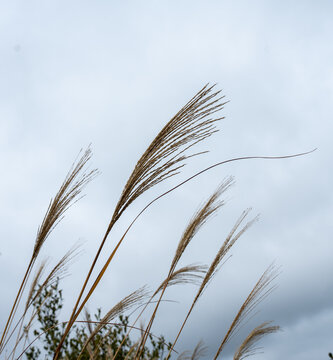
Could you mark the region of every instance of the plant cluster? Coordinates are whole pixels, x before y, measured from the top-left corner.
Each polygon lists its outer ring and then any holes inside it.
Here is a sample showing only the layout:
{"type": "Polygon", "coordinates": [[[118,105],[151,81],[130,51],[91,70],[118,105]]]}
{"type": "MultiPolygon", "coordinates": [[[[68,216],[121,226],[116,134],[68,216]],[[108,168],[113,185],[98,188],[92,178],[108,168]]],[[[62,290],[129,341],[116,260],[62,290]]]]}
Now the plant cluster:
{"type": "MultiPolygon", "coordinates": [[[[195,306],[237,240],[258,218],[248,219],[250,210],[243,211],[233,227],[223,240],[210,265],[191,265],[179,267],[180,259],[198,231],[224,204],[222,196],[234,182],[232,178],[225,179],[221,184],[195,213],[183,232],[165,277],[156,291],[149,293],[146,288],[140,288],[123,299],[102,316],[100,310],[93,321],[85,307],[112,262],[126,236],[137,220],[152,204],[189,181],[214,167],[233,161],[258,158],[271,159],[275,157],[244,157],[225,160],[205,168],[148,202],[127,227],[100,269],[96,265],[114,226],[126,210],[143,194],[166,179],[175,177],[181,171],[187,160],[201,154],[192,152],[192,148],[217,132],[217,122],[224,118],[217,115],[225,106],[224,97],[212,86],[206,85],[165,125],[140,158],[125,185],[89,270],[74,304],[72,312],[65,323],[58,323],[57,315],[62,306],[62,292],[58,288],[58,279],[64,275],[68,265],[76,255],[77,249],[71,249],[45,277],[45,265],[43,261],[32,279],[32,271],[36,266],[36,261],[49,235],[59,223],[70,206],[79,200],[83,189],[97,174],[97,170],[86,170],[92,154],[90,147],[83,151],[68,173],[59,190],[51,201],[44,218],[38,230],[33,250],[24,276],[2,332],[0,342],[0,353],[6,359],[18,359],[25,355],[28,359],[37,359],[40,354],[53,359],[162,359],[198,359],[204,355],[204,349],[201,343],[190,353],[178,353],[176,344],[195,306]],[[174,338],[168,345],[162,337],[154,339],[151,329],[168,286],[186,283],[197,284],[198,290],[174,338]],[[147,310],[152,309],[146,326],[138,324],[147,310]],[[124,315],[133,307],[140,307],[134,318],[124,315]],[[42,338],[44,346],[42,350],[34,342],[42,338]],[[132,340],[132,330],[140,334],[137,341],[132,340]],[[38,320],[40,328],[33,324],[38,320]],[[30,292],[26,290],[30,281],[30,292]],[[26,301],[21,300],[26,293],[26,301]],[[120,315],[119,322],[114,322],[120,315]]],[[[240,308],[225,334],[221,336],[220,346],[216,350],[214,359],[219,358],[228,342],[255,308],[274,288],[273,281],[278,271],[272,264],[258,280],[240,308]]],[[[257,351],[257,343],[263,336],[277,331],[279,327],[266,322],[255,327],[239,345],[235,352],[234,360],[244,359],[257,351]]],[[[286,158],[304,154],[297,154],[277,158],[286,158]]]]}

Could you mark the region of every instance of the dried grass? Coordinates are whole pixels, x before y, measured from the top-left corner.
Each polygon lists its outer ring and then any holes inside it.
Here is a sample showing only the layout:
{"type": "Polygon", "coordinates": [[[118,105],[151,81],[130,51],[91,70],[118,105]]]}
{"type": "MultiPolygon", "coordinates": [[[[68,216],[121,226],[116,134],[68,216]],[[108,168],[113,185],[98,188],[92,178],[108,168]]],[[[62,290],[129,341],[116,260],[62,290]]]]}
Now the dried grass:
{"type": "Polygon", "coordinates": [[[33,251],[30,260],[16,296],[0,340],[0,354],[4,350],[4,346],[9,329],[11,326],[19,303],[30,275],[40,251],[43,245],[50,234],[60,222],[63,218],[66,211],[76,202],[80,199],[80,195],[83,189],[89,182],[93,180],[98,173],[96,169],[86,172],[85,167],[91,156],[91,150],[89,146],[72,166],[55,197],[51,200],[41,225],[38,229],[33,251]]]}
{"type": "Polygon", "coordinates": [[[172,261],[170,269],[169,274],[172,274],[176,267],[187,246],[199,230],[208,220],[212,216],[224,205],[224,201],[220,200],[220,196],[234,183],[232,177],[229,177],[226,181],[222,183],[206,202],[194,215],[184,232],[180,240],[174,257],[172,261]]]}
{"type": "MultiPolygon", "coordinates": [[[[219,197],[233,184],[233,179],[230,177],[220,185],[217,189],[208,199],[202,206],[193,216],[186,228],[178,244],[173,260],[172,260],[168,276],[164,283],[163,289],[161,290],[161,294],[150,320],[148,325],[146,329],[146,334],[150,332],[157,311],[161,300],[168,285],[168,282],[171,281],[174,276],[176,267],[179,261],[185,250],[195,235],[199,230],[208,220],[211,217],[219,210],[224,203],[219,197]]],[[[147,339],[148,334],[143,339],[142,343],[140,345],[140,350],[138,350],[138,354],[143,351],[144,346],[147,339]]]]}
{"type": "MultiPolygon", "coordinates": [[[[139,217],[155,202],[186,183],[213,168],[230,162],[253,159],[275,159],[290,158],[307,154],[313,151],[292,155],[274,157],[264,156],[251,156],[228,159],[206,167],[153,199],[139,212],[125,230],[92,283],[91,287],[87,289],[88,284],[107,239],[114,225],[126,210],[135,200],[154,186],[178,174],[188,159],[201,154],[192,151],[193,147],[217,132],[216,123],[224,117],[215,116],[224,106],[223,96],[211,86],[207,84],[164,126],[140,158],[125,184],[107,227],[75,303],[62,338],[54,355],[54,360],[58,358],[63,342],[101,280],[127,234],[139,217]]],[[[139,360],[163,296],[168,286],[190,283],[197,285],[198,290],[167,356],[169,360],[180,335],[195,305],[224,262],[230,250],[243,233],[258,219],[258,216],[244,224],[250,210],[248,209],[243,212],[228,235],[225,239],[209,267],[201,265],[188,265],[177,270],[180,259],[199,230],[224,204],[221,195],[234,183],[231,177],[226,179],[194,215],[182,234],[173,258],[166,278],[149,299],[126,335],[126,338],[138,320],[142,318],[144,312],[155,296],[159,296],[147,326],[141,328],[141,337],[126,356],[127,359],[139,360]]],[[[4,350],[12,335],[16,332],[17,341],[10,355],[14,358],[16,347],[28,332],[39,309],[32,313],[26,328],[27,332],[21,335],[22,325],[28,310],[44,289],[51,285],[57,277],[64,277],[69,264],[77,254],[77,247],[70,250],[57,264],[43,282],[41,279],[46,263],[42,263],[31,283],[21,318],[12,330],[12,324],[24,291],[41,249],[51,233],[63,218],[67,210],[82,197],[82,190],[98,173],[96,169],[89,171],[85,170],[92,154],[89,146],[73,164],[59,190],[51,201],[41,224],[38,230],[31,258],[4,328],[0,342],[0,355],[4,350]]],[[[263,299],[270,294],[274,287],[272,283],[278,273],[273,264],[265,271],[244,302],[222,340],[214,359],[220,355],[226,343],[236,334],[240,327],[263,299]]],[[[94,328],[89,313],[85,310],[85,320],[90,334],[85,346],[91,360],[97,357],[90,343],[98,332],[116,316],[142,301],[146,295],[146,290],[142,288],[126,297],[112,308],[94,328]]],[[[240,360],[254,354],[258,349],[255,345],[263,336],[278,331],[278,327],[263,323],[251,331],[235,353],[234,360],[240,360]]],[[[199,343],[192,353],[188,352],[179,355],[178,359],[198,359],[206,354],[203,344],[199,343]]],[[[108,354],[109,358],[116,358],[119,349],[114,353],[110,346],[108,354]]],[[[22,356],[27,348],[24,344],[25,349],[18,358],[22,356]]]]}
{"type": "Polygon", "coordinates": [[[278,274],[278,270],[273,263],[267,269],[263,274],[255,285],[250,293],[242,305],[235,317],[227,332],[220,345],[214,358],[215,360],[220,355],[223,349],[226,344],[244,321],[265,298],[272,292],[275,287],[272,283],[278,274]]]}
{"type": "Polygon", "coordinates": [[[198,300],[205,290],[212,279],[219,269],[219,266],[226,255],[231,248],[239,238],[257,219],[257,217],[250,221],[240,230],[236,233],[237,230],[240,226],[248,214],[250,210],[251,209],[245,210],[237,221],[227,237],[220,248],[207,271],[200,286],[198,291],[182,324],[178,333],[173,343],[168,356],[171,356],[171,352],[176,344],[193,309],[198,300]]]}
{"type": "Polygon", "coordinates": [[[185,160],[197,154],[190,154],[186,155],[186,151],[198,143],[209,137],[217,131],[214,123],[224,117],[207,118],[221,110],[226,102],[221,102],[222,96],[219,97],[220,91],[212,92],[214,86],[210,86],[206,85],[170,120],[155,138],[141,157],[137,163],[124,188],[121,196],[116,206],[107,229],[84,282],[62,339],[59,345],[58,354],[61,346],[71,327],[81,312],[100,281],[114,256],[130,228],[136,220],[136,217],[115,247],[113,251],[99,273],[85,298],[81,301],[82,297],[95,266],[106,241],[114,225],[129,205],[147,190],[165,180],[177,174],[184,165],[185,160]]]}
{"type": "Polygon", "coordinates": [[[179,173],[180,168],[185,165],[184,161],[195,154],[186,155],[186,151],[193,146],[209,137],[213,134],[218,131],[215,126],[215,122],[224,118],[207,118],[221,110],[226,103],[221,101],[224,96],[219,97],[220,91],[212,92],[214,86],[210,86],[206,85],[170,120],[154,139],[137,163],[124,188],[121,196],[115,209],[110,225],[118,218],[133,201],[150,188],[167,179],[179,173]]]}
{"type": "Polygon", "coordinates": [[[207,266],[203,265],[189,265],[179,269],[175,271],[163,281],[154,293],[152,298],[155,296],[167,286],[167,287],[175,285],[186,284],[193,284],[198,285],[202,279],[207,270],[207,266]]]}
{"type": "Polygon", "coordinates": [[[264,322],[251,331],[237,350],[234,356],[233,360],[242,360],[248,357],[255,355],[261,348],[255,345],[265,336],[276,332],[281,328],[278,326],[271,326],[269,322],[264,322]]]}
{"type": "Polygon", "coordinates": [[[177,357],[177,360],[197,360],[207,355],[207,349],[208,349],[205,345],[204,347],[204,342],[201,340],[195,347],[192,353],[189,351],[185,351],[177,357]]]}

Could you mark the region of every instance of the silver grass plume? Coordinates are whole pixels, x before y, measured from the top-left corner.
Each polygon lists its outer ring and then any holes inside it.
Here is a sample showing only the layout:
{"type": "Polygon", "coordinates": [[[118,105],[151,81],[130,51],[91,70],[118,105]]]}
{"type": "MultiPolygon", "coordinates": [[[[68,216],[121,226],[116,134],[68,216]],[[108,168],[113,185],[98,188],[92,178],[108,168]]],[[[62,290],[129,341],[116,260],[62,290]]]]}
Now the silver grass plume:
{"type": "Polygon", "coordinates": [[[257,217],[245,224],[242,229],[236,232],[248,214],[251,209],[246,209],[242,214],[232,229],[220,248],[210,266],[208,269],[199,289],[184,320],[176,337],[170,349],[167,358],[168,360],[171,356],[171,352],[176,344],[181,333],[193,309],[199,298],[203,293],[212,279],[219,269],[221,263],[224,258],[231,248],[239,238],[257,219],[257,217]]]}
{"type": "Polygon", "coordinates": [[[220,95],[220,91],[212,92],[215,85],[211,86],[207,84],[168,122],[155,138],[141,157],[137,163],[124,188],[115,210],[109,227],[111,227],[129,205],[139,196],[150,188],[166,179],[179,173],[180,168],[185,165],[184,161],[195,154],[186,155],[185,152],[191,147],[209,137],[214,133],[218,131],[215,126],[215,122],[224,118],[208,117],[222,109],[226,102],[219,101],[225,97],[220,95]]]}
{"type": "Polygon", "coordinates": [[[77,162],[73,164],[65,179],[55,197],[51,200],[41,225],[38,230],[32,257],[36,258],[40,250],[46,239],[63,218],[65,213],[69,208],[71,206],[80,199],[79,195],[81,194],[82,190],[97,174],[97,169],[94,169],[88,172],[84,172],[83,169],[92,156],[92,152],[89,146],[84,152],[77,162]]]}
{"type": "Polygon", "coordinates": [[[277,270],[274,264],[271,264],[259,279],[246,299],[239,310],[227,332],[221,343],[217,352],[214,358],[214,360],[219,356],[223,349],[225,345],[240,326],[245,320],[254,310],[258,305],[261,302],[272,292],[275,287],[272,284],[273,280],[277,277],[277,270]]]}
{"type": "Polygon", "coordinates": [[[270,322],[264,322],[251,331],[241,345],[237,350],[234,356],[233,360],[242,360],[248,357],[255,355],[261,348],[256,346],[257,342],[261,340],[265,336],[277,332],[281,327],[270,325],[270,322]]]}

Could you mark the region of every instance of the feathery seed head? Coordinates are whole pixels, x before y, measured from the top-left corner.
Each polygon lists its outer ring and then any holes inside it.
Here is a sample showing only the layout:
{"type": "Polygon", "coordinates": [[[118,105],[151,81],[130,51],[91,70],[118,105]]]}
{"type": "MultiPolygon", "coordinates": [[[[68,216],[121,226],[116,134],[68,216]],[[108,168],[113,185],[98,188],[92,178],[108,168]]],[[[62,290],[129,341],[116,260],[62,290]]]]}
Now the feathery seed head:
{"type": "Polygon", "coordinates": [[[51,199],[49,206],[42,223],[38,230],[33,253],[34,260],[38,255],[41,248],[48,236],[62,219],[67,209],[80,199],[79,196],[83,188],[98,174],[97,169],[94,169],[89,172],[83,172],[83,169],[92,156],[92,152],[89,146],[78,161],[73,164],[64,181],[54,199],[51,199]]]}
{"type": "Polygon", "coordinates": [[[124,188],[115,210],[109,227],[112,227],[123,212],[135,199],[153,186],[178,173],[181,167],[185,165],[184,161],[188,158],[197,154],[186,154],[186,151],[196,144],[207,138],[217,131],[215,127],[215,122],[221,119],[216,117],[209,118],[209,116],[214,114],[222,109],[226,102],[221,102],[222,96],[219,97],[220,91],[212,92],[214,85],[210,86],[206,85],[169,121],[155,138],[141,157],[137,163],[124,188]]]}
{"type": "Polygon", "coordinates": [[[255,346],[260,339],[269,334],[277,332],[281,328],[278,326],[271,326],[269,322],[265,322],[253,329],[243,342],[236,352],[234,356],[233,360],[242,360],[248,357],[256,354],[260,348],[255,346]]]}

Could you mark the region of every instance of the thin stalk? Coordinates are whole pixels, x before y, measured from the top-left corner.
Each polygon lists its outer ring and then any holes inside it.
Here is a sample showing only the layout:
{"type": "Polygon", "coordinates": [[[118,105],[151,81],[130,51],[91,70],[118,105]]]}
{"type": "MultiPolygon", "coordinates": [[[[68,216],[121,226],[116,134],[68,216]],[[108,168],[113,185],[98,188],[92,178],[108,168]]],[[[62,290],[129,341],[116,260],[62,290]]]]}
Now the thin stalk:
{"type": "Polygon", "coordinates": [[[21,297],[21,295],[27,280],[30,274],[32,266],[33,266],[35,258],[32,256],[24,276],[20,286],[14,302],[12,307],[3,332],[0,342],[0,355],[3,350],[3,344],[5,340],[14,315],[21,297]]]}
{"type": "Polygon", "coordinates": [[[139,359],[142,352],[143,352],[144,348],[146,342],[153,322],[160,303],[164,293],[167,287],[169,279],[170,279],[171,275],[169,273],[169,275],[166,282],[165,280],[165,283],[157,303],[155,307],[154,311],[150,319],[149,323],[147,327],[140,343],[138,347],[137,351],[135,355],[135,359],[137,356],[139,359]]]}
{"type": "MultiPolygon", "coordinates": [[[[162,293],[158,302],[151,317],[148,325],[146,329],[148,333],[150,331],[158,309],[161,300],[167,286],[172,277],[175,273],[175,269],[179,261],[187,247],[190,243],[195,235],[207,220],[223,206],[224,202],[218,199],[222,193],[226,191],[230,186],[233,182],[232,178],[229,178],[221,184],[200,208],[200,209],[196,211],[194,215],[184,231],[182,236],[178,244],[177,249],[171,264],[167,278],[162,290],[162,293]]],[[[147,336],[142,339],[142,343],[140,345],[142,351],[147,340],[147,336]]],[[[138,349],[139,356],[141,354],[138,349]]]]}
{"type": "Polygon", "coordinates": [[[81,305],[77,311],[77,309],[82,296],[90,277],[98,258],[101,251],[107,238],[109,233],[109,228],[106,234],[105,234],[102,242],[96,255],[85,281],[72,313],[70,319],[67,324],[65,331],[59,343],[54,356],[54,360],[58,358],[60,351],[62,345],[72,326],[76,320],[98,284],[105,272],[108,266],[120,245],[127,233],[129,229],[126,231],[120,240],[107,261],[100,272],[81,305]]]}
{"type": "MultiPolygon", "coordinates": [[[[159,292],[163,290],[165,285],[169,286],[172,285],[171,281],[177,279],[177,276],[181,274],[186,274],[189,270],[194,272],[193,273],[194,277],[203,278],[199,275],[194,275],[194,273],[203,273],[206,267],[202,266],[192,266],[190,265],[173,272],[171,276],[166,278],[157,289],[146,304],[144,304],[144,307],[134,322],[133,325],[135,325],[149,304],[169,301],[171,300],[162,300],[160,299],[156,301],[152,301],[152,300],[159,292]]],[[[116,356],[120,350],[122,345],[129,335],[132,329],[129,329],[129,330],[120,345],[119,345],[114,357],[116,357],[116,356]]],[[[138,343],[139,347],[142,340],[143,335],[138,343]]],[[[138,309],[136,309],[128,316],[130,316],[138,309]]],[[[186,278],[184,282],[185,284],[186,282],[186,278]]],[[[182,283],[181,279],[179,283],[182,283]]],[[[173,283],[176,285],[177,283],[178,282],[173,283]]],[[[189,275],[192,273],[188,274],[189,275]]]]}
{"type": "MultiPolygon", "coordinates": [[[[46,297],[38,309],[33,313],[29,322],[27,326],[29,329],[31,326],[32,322],[34,318],[37,314],[40,311],[41,307],[47,299],[46,297]]],[[[12,350],[6,359],[10,359],[8,358],[16,351],[16,347],[12,349],[12,350]]],[[[27,338],[27,334],[24,342],[23,349],[26,346],[27,338]]],[[[19,342],[23,339],[24,335],[25,334],[21,334],[19,341],[19,342]]],[[[6,343],[10,340],[8,338],[6,343]]],[[[17,327],[19,323],[17,323],[16,327],[17,327]]],[[[53,328],[52,326],[50,329],[53,328]]],[[[22,317],[23,319],[23,316],[22,317]]],[[[14,355],[13,356],[14,358],[14,355]]]]}
{"type": "Polygon", "coordinates": [[[174,349],[174,347],[178,340],[181,333],[182,332],[185,325],[196,303],[194,302],[193,302],[185,318],[177,335],[169,351],[169,353],[166,359],[169,359],[171,355],[171,353],[174,349]]]}
{"type": "Polygon", "coordinates": [[[54,360],[56,360],[58,357],[59,352],[62,345],[65,339],[65,338],[69,332],[71,327],[75,321],[77,319],[78,315],[76,317],[76,311],[78,307],[83,294],[97,261],[100,254],[107,238],[108,236],[108,230],[104,236],[104,237],[96,254],[92,264],[87,275],[84,283],[82,287],[79,295],[74,307],[70,318],[65,329],[65,331],[59,343],[55,353],[54,360]]]}

